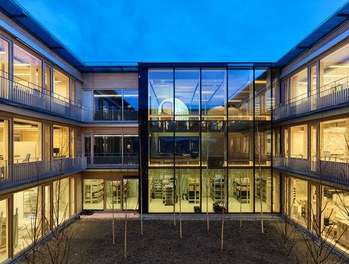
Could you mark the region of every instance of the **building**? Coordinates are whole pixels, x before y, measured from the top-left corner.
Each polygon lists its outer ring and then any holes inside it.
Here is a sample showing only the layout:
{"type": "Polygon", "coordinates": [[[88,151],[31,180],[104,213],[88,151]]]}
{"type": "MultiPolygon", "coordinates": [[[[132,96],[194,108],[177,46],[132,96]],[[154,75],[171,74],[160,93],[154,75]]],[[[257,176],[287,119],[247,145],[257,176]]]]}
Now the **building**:
{"type": "Polygon", "coordinates": [[[0,3],[0,245],[0,262],[15,259],[31,244],[37,232],[40,236],[72,219],[83,210],[141,210],[145,213],[167,213],[180,210],[187,213],[220,212],[224,206],[227,213],[281,213],[304,228],[335,240],[341,234],[338,249],[349,251],[349,195],[348,191],[349,89],[349,3],[343,7],[276,63],[140,63],[133,65],[86,65],[79,60],[25,11],[10,0],[0,3]]]}

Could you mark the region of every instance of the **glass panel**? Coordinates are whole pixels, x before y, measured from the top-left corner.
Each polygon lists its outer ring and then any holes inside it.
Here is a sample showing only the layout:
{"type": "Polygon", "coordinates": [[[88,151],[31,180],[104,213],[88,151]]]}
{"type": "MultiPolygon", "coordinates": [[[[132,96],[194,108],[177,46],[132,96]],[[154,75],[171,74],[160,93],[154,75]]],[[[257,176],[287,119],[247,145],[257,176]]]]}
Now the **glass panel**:
{"type": "Polygon", "coordinates": [[[106,208],[107,210],[110,209],[120,210],[121,209],[122,189],[122,182],[118,180],[112,181],[108,181],[107,179],[106,184],[106,188],[105,192],[106,198],[106,208]]]}
{"type": "Polygon", "coordinates": [[[317,76],[316,65],[310,67],[310,87],[312,99],[311,100],[311,106],[312,110],[315,109],[316,109],[316,98],[315,96],[317,92],[317,76]]]}
{"type": "Polygon", "coordinates": [[[138,210],[138,179],[133,179],[127,178],[129,179],[123,179],[123,210],[130,210],[134,211],[138,210]]]}
{"type": "Polygon", "coordinates": [[[176,212],[188,212],[192,213],[196,212],[200,212],[200,169],[176,169],[176,212]]]}
{"type": "Polygon", "coordinates": [[[227,73],[225,69],[203,69],[201,75],[202,73],[202,96],[201,111],[203,116],[209,117],[209,119],[213,119],[224,120],[226,119],[226,77],[227,73]]]}
{"type": "Polygon", "coordinates": [[[93,163],[96,164],[122,164],[122,139],[121,135],[94,135],[94,158],[93,163]]]}
{"type": "Polygon", "coordinates": [[[85,136],[84,139],[84,156],[87,157],[87,163],[90,164],[91,162],[91,136],[85,136]]]}
{"type": "Polygon", "coordinates": [[[55,101],[59,103],[69,103],[70,94],[69,81],[69,77],[61,72],[55,69],[54,70],[54,87],[53,92],[54,90],[54,96],[56,99],[55,101]]]}
{"type": "Polygon", "coordinates": [[[149,135],[150,133],[149,142],[149,165],[152,166],[170,165],[173,164],[174,156],[174,122],[166,121],[154,121],[149,123],[149,135]]]}
{"type": "Polygon", "coordinates": [[[9,129],[8,124],[9,124],[8,120],[0,119],[0,169],[1,167],[0,175],[0,179],[7,178],[6,167],[8,165],[7,163],[9,159],[8,153],[9,149],[9,129]]]}
{"type": "Polygon", "coordinates": [[[94,115],[94,120],[122,120],[123,99],[122,98],[122,90],[94,90],[93,95],[94,93],[94,106],[95,110],[94,115]]]}
{"type": "Polygon", "coordinates": [[[228,70],[228,114],[229,114],[228,118],[231,120],[253,120],[253,69],[240,69],[236,70],[228,70]]]}
{"type": "Polygon", "coordinates": [[[138,120],[138,90],[124,90],[123,93],[123,119],[126,120],[138,120]]]}
{"type": "Polygon", "coordinates": [[[253,212],[253,203],[254,197],[253,192],[254,194],[253,185],[253,169],[246,169],[239,168],[235,169],[229,169],[229,213],[246,212],[253,212]]]}
{"type": "Polygon", "coordinates": [[[44,187],[44,220],[43,218],[44,226],[44,232],[46,232],[50,230],[51,220],[51,189],[49,185],[48,185],[44,187]]]}
{"type": "Polygon", "coordinates": [[[320,127],[320,136],[321,148],[320,159],[329,161],[338,162],[347,162],[349,155],[348,151],[349,151],[348,147],[349,139],[349,119],[339,119],[326,122],[321,122],[320,127]]]}
{"type": "Polygon", "coordinates": [[[263,166],[270,166],[271,164],[271,123],[269,122],[262,122],[260,121],[255,123],[256,128],[255,139],[255,162],[256,166],[259,164],[263,166]]]}
{"type": "Polygon", "coordinates": [[[310,149],[311,169],[312,171],[316,171],[317,167],[317,125],[312,125],[310,128],[310,138],[311,144],[310,149]]]}
{"type": "Polygon", "coordinates": [[[14,209],[13,223],[14,227],[13,241],[14,253],[15,254],[27,247],[29,245],[30,245],[39,238],[40,228],[41,229],[39,215],[40,217],[40,206],[38,196],[38,188],[32,188],[24,191],[15,193],[13,197],[14,209]]]}
{"type": "Polygon", "coordinates": [[[138,164],[139,142],[139,140],[138,136],[126,135],[124,135],[123,140],[123,164],[138,164]]]}
{"type": "Polygon", "coordinates": [[[45,125],[45,155],[44,160],[50,160],[51,158],[51,150],[52,152],[51,145],[51,126],[46,124],[45,125]]]}
{"type": "Polygon", "coordinates": [[[73,158],[75,157],[75,134],[74,129],[70,129],[70,157],[73,158]]]}
{"type": "Polygon", "coordinates": [[[199,153],[200,149],[200,122],[196,121],[176,121],[175,142],[175,157],[176,165],[181,165],[194,166],[200,164],[200,157],[199,153]]]}
{"type": "Polygon", "coordinates": [[[332,187],[324,186],[321,200],[322,204],[321,225],[321,236],[328,242],[334,244],[342,250],[347,253],[349,252],[349,222],[348,218],[349,212],[349,193],[346,191],[336,189],[332,187]]]}
{"type": "Polygon", "coordinates": [[[14,144],[14,159],[15,163],[28,162],[40,160],[42,159],[42,124],[40,123],[25,120],[15,119],[14,120],[13,136],[14,144]]]}
{"type": "Polygon", "coordinates": [[[230,121],[228,131],[229,131],[228,140],[228,149],[229,165],[244,166],[253,166],[253,123],[248,121],[230,121]]]}
{"type": "Polygon", "coordinates": [[[272,99],[271,96],[271,73],[270,69],[258,69],[256,70],[255,71],[255,82],[254,80],[255,86],[255,119],[260,120],[270,120],[271,118],[272,99]]]}
{"type": "Polygon", "coordinates": [[[53,128],[53,154],[54,158],[64,158],[69,157],[70,148],[69,147],[69,127],[54,125],[53,128]]]}
{"type": "Polygon", "coordinates": [[[255,212],[260,212],[262,208],[263,212],[271,212],[271,208],[272,188],[271,169],[264,169],[256,168],[255,173],[255,212]]]}
{"type": "Polygon", "coordinates": [[[305,227],[307,226],[308,194],[308,184],[306,181],[290,177],[291,184],[291,218],[300,224],[305,227]]]}
{"type": "Polygon", "coordinates": [[[0,39],[0,97],[4,98],[8,98],[9,78],[8,74],[9,70],[9,43],[3,39],[1,37],[0,39]]]}
{"type": "Polygon", "coordinates": [[[83,193],[84,191],[83,208],[85,210],[103,210],[104,208],[104,182],[103,180],[91,179],[86,179],[84,180],[83,181],[83,193]]]}
{"type": "Polygon", "coordinates": [[[308,155],[308,149],[307,140],[308,142],[307,135],[307,125],[303,125],[299,126],[295,126],[290,128],[290,157],[293,158],[307,159],[308,155]]]}
{"type": "Polygon", "coordinates": [[[174,73],[173,69],[163,69],[159,70],[148,70],[149,90],[149,117],[153,120],[172,120],[173,118],[175,109],[174,104],[174,73]]]}
{"type": "MultiPolygon", "coordinates": [[[[330,92],[329,90],[337,90],[334,88],[340,88],[341,84],[348,83],[349,69],[349,60],[348,56],[349,50],[349,46],[348,44],[343,47],[337,50],[328,56],[324,58],[320,61],[320,91],[325,95],[329,93],[325,93],[326,90],[330,92]]],[[[344,87],[348,87],[346,84],[344,87]]]]}
{"type": "Polygon", "coordinates": [[[37,58],[28,52],[18,46],[14,43],[13,71],[14,77],[14,81],[19,84],[36,90],[41,91],[42,83],[42,61],[37,58]]]}
{"type": "Polygon", "coordinates": [[[284,134],[284,157],[287,158],[289,157],[289,135],[288,130],[287,128],[283,130],[284,134]]]}
{"type": "Polygon", "coordinates": [[[71,178],[70,179],[70,215],[74,215],[75,213],[75,178],[73,177],[71,178]]]}
{"type": "Polygon", "coordinates": [[[202,213],[210,212],[214,212],[219,213],[222,211],[223,207],[226,208],[226,169],[204,169],[202,173],[203,173],[202,178],[202,213]]]}
{"type": "Polygon", "coordinates": [[[70,214],[69,203],[69,178],[64,178],[66,179],[61,179],[57,181],[53,182],[53,227],[56,228],[62,224],[65,220],[69,218],[70,214]]]}
{"type": "Polygon", "coordinates": [[[291,87],[290,94],[291,103],[294,102],[300,103],[300,102],[308,97],[307,92],[308,86],[307,73],[307,69],[305,69],[290,78],[291,87]]]}
{"type": "Polygon", "coordinates": [[[149,169],[149,212],[173,212],[174,208],[175,193],[174,170],[172,169],[149,169]]]}
{"type": "Polygon", "coordinates": [[[276,213],[280,212],[280,194],[281,190],[280,181],[280,173],[275,171],[273,171],[273,188],[272,192],[273,198],[272,196],[273,201],[273,205],[272,209],[274,213],[276,213]]]}
{"type": "Polygon", "coordinates": [[[4,200],[0,200],[0,262],[2,262],[8,258],[9,257],[8,246],[8,237],[9,233],[8,226],[9,219],[8,218],[8,200],[6,199],[4,200]]]}
{"type": "Polygon", "coordinates": [[[194,69],[176,69],[175,72],[175,108],[176,120],[199,120],[200,98],[200,70],[194,69]]]}
{"type": "Polygon", "coordinates": [[[51,80],[52,69],[50,67],[46,66],[45,67],[45,71],[44,86],[45,91],[46,89],[46,94],[50,95],[51,93],[52,88],[51,90],[52,83],[51,80]]]}
{"type": "Polygon", "coordinates": [[[202,152],[202,162],[204,166],[213,167],[220,167],[226,165],[226,144],[225,125],[224,121],[202,121],[202,140],[201,144],[202,152]]]}

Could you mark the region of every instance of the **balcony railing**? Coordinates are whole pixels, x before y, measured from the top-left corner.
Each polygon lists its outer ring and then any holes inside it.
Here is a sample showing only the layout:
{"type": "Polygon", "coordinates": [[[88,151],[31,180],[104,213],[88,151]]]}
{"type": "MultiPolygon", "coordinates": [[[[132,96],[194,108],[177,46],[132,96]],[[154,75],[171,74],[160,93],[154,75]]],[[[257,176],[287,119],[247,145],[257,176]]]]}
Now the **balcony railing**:
{"type": "Polygon", "coordinates": [[[10,165],[7,161],[1,161],[0,174],[0,191],[15,187],[22,185],[44,180],[69,173],[77,172],[86,169],[86,157],[77,157],[75,158],[63,158],[55,159],[48,161],[39,161],[18,163],[10,165]]]}
{"type": "Polygon", "coordinates": [[[138,112],[134,110],[125,110],[105,109],[95,109],[94,112],[93,119],[99,121],[129,121],[138,120],[138,112]]]}
{"type": "Polygon", "coordinates": [[[137,154],[125,155],[124,156],[115,154],[96,154],[92,157],[87,157],[87,167],[90,168],[112,167],[119,168],[138,168],[138,163],[139,163],[137,154]]]}
{"type": "Polygon", "coordinates": [[[319,180],[325,181],[331,183],[339,184],[348,186],[349,182],[349,163],[343,162],[337,162],[324,160],[312,161],[307,159],[295,158],[273,157],[273,167],[281,170],[299,174],[303,175],[319,180]]]}
{"type": "Polygon", "coordinates": [[[7,73],[8,72],[0,71],[0,99],[12,103],[27,106],[33,109],[49,112],[63,116],[80,121],[82,117],[83,108],[81,104],[73,101],[56,93],[45,90],[44,88],[7,73]]]}
{"type": "Polygon", "coordinates": [[[280,106],[273,110],[273,119],[276,120],[284,119],[297,116],[298,115],[306,114],[315,111],[333,108],[347,104],[349,104],[349,76],[348,76],[333,82],[325,85],[321,87],[318,92],[308,96],[308,94],[304,94],[297,97],[280,105],[280,106]]]}

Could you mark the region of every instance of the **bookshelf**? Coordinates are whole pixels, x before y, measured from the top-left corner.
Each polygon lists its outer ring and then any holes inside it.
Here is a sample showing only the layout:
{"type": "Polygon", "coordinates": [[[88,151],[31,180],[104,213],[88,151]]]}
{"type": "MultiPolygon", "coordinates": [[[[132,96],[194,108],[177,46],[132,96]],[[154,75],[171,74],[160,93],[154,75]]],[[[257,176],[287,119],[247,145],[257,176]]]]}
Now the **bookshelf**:
{"type": "Polygon", "coordinates": [[[88,180],[90,181],[85,181],[84,188],[85,186],[84,201],[85,203],[96,204],[94,203],[99,203],[103,200],[104,192],[104,188],[103,181],[97,180],[88,180]]]}

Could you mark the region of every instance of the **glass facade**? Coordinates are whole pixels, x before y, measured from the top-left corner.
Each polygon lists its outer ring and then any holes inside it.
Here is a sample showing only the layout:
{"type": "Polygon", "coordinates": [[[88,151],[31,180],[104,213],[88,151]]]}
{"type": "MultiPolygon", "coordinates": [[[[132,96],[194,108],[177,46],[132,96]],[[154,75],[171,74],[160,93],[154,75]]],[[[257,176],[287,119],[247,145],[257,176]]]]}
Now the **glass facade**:
{"type": "Polygon", "coordinates": [[[148,192],[148,202],[145,207],[151,212],[171,212],[175,211],[190,212],[217,212],[224,207],[230,212],[239,212],[241,203],[243,212],[260,212],[261,205],[264,212],[278,211],[281,206],[273,204],[272,184],[279,184],[279,180],[275,180],[271,172],[271,150],[272,144],[271,121],[272,98],[271,69],[252,67],[220,67],[166,68],[149,68],[147,72],[147,87],[140,85],[140,94],[147,90],[148,105],[146,116],[141,117],[139,121],[150,136],[140,135],[140,141],[147,141],[146,155],[141,157],[141,165],[146,173],[148,192]],[[259,163],[262,168],[258,171],[259,163]]]}
{"type": "Polygon", "coordinates": [[[1,200],[0,201],[0,262],[1,262],[7,259],[9,254],[8,255],[9,248],[8,250],[9,227],[8,229],[9,224],[8,209],[8,201],[7,199],[3,199],[1,200]]]}

